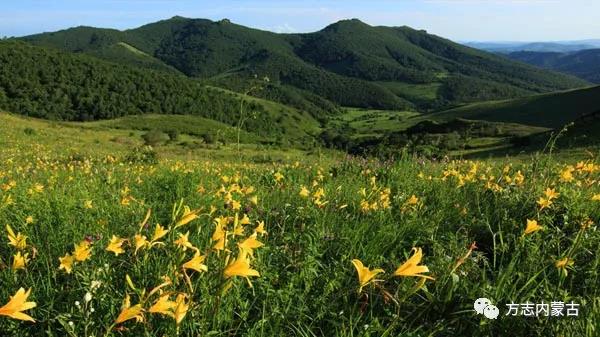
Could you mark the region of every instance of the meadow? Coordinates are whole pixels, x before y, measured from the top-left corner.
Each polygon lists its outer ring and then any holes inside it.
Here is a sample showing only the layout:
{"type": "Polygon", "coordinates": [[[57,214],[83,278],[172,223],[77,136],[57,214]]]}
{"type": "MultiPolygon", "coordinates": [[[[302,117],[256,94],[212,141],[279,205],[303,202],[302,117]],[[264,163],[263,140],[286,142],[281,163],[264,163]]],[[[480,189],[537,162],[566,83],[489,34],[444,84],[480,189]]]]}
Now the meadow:
{"type": "Polygon", "coordinates": [[[599,267],[600,169],[597,149],[576,160],[551,153],[533,154],[526,159],[499,158],[477,161],[454,159],[436,161],[407,156],[388,162],[349,157],[332,150],[267,149],[248,144],[207,147],[193,149],[167,144],[154,148],[141,147],[140,129],[112,129],[105,122],[85,127],[26,119],[2,114],[0,128],[0,282],[0,336],[503,336],[507,335],[598,336],[600,318],[599,267]],[[579,316],[507,316],[507,303],[543,302],[579,303],[579,316]],[[472,302],[486,296],[500,308],[500,317],[493,321],[475,313],[472,302]]]}

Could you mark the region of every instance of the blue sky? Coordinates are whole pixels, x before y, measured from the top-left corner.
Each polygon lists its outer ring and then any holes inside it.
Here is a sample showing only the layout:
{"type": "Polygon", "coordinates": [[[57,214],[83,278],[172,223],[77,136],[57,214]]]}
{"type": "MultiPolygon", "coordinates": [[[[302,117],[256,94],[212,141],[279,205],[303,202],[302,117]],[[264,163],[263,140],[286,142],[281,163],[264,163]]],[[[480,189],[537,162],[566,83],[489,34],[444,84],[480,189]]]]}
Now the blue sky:
{"type": "Polygon", "coordinates": [[[131,28],[177,15],[196,18],[220,19],[227,18],[237,23],[256,28],[280,32],[308,32],[318,30],[330,23],[347,18],[357,18],[372,25],[402,26],[406,25],[459,41],[533,41],[572,40],[600,38],[600,1],[594,0],[413,0],[364,1],[344,0],[331,1],[297,0],[222,1],[185,0],[8,0],[0,2],[0,36],[19,36],[47,31],[53,31],[79,25],[124,29],[131,28]]]}

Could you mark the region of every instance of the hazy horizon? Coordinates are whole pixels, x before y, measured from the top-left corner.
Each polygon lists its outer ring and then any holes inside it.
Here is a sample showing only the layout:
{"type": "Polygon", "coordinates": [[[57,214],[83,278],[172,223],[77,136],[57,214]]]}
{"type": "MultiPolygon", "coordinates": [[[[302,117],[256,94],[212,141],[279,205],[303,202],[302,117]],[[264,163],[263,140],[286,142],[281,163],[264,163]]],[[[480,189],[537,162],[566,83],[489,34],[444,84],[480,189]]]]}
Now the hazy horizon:
{"type": "Polygon", "coordinates": [[[300,33],[317,31],[332,23],[345,19],[357,18],[366,23],[375,26],[409,26],[416,29],[423,29],[429,32],[455,41],[470,42],[552,42],[600,39],[600,22],[595,16],[600,10],[600,2],[580,1],[489,1],[467,0],[450,1],[446,0],[420,0],[398,2],[390,1],[375,1],[367,3],[359,1],[347,1],[342,4],[331,1],[274,1],[270,0],[250,1],[223,1],[216,5],[208,1],[168,0],[93,0],[85,1],[61,0],[50,3],[36,0],[24,0],[17,3],[2,4],[0,16],[0,36],[21,36],[70,28],[81,25],[124,30],[176,16],[217,20],[225,18],[244,26],[281,33],[300,33]]]}

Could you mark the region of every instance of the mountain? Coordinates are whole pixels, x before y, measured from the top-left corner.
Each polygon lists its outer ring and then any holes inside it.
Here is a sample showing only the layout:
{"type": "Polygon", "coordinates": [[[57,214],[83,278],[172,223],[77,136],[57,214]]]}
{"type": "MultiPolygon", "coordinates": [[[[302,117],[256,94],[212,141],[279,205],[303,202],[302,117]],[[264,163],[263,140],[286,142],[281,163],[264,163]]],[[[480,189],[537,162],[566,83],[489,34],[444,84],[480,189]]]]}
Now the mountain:
{"type": "Polygon", "coordinates": [[[125,31],[80,27],[57,32],[29,36],[21,39],[30,43],[77,53],[84,53],[110,61],[169,72],[180,72],[189,77],[199,78],[216,85],[240,91],[252,84],[256,74],[258,78],[268,77],[270,85],[258,95],[300,108],[332,113],[336,105],[386,109],[436,109],[446,105],[490,99],[520,97],[532,94],[585,86],[587,82],[562,74],[546,71],[498,56],[463,46],[439,37],[406,27],[377,27],[368,25],[356,19],[337,22],[317,32],[302,34],[278,34],[237,25],[228,20],[215,21],[177,17],[125,31]],[[420,90],[432,90],[432,95],[415,97],[414,92],[420,90]]]}
{"type": "MultiPolygon", "coordinates": [[[[10,40],[0,42],[0,109],[19,114],[46,119],[84,121],[114,118],[131,115],[150,114],[175,114],[200,116],[237,127],[240,119],[240,107],[242,96],[238,93],[209,86],[197,80],[181,75],[110,62],[86,55],[69,53],[10,40]]],[[[259,136],[271,139],[291,135],[295,138],[301,138],[318,131],[319,123],[306,112],[265,100],[250,97],[246,100],[246,115],[244,127],[259,136]]]]}
{"type": "Polygon", "coordinates": [[[592,83],[600,83],[600,49],[590,49],[569,53],[541,52],[517,52],[506,54],[509,58],[544,68],[553,70],[576,76],[592,83]]]}
{"type": "Polygon", "coordinates": [[[464,44],[470,47],[496,53],[501,53],[505,54],[522,51],[541,52],[557,52],[561,53],[566,52],[573,52],[588,49],[600,48],[600,40],[581,40],[577,41],[568,41],[546,42],[465,42],[464,44]]]}

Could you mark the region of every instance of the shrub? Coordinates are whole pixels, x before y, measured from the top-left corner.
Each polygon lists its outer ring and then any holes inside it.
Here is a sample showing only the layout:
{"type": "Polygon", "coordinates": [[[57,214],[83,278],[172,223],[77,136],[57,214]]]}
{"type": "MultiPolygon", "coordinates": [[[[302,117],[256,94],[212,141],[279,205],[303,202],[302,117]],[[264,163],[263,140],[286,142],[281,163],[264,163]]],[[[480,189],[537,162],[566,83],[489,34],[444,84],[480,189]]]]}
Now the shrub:
{"type": "Polygon", "coordinates": [[[155,130],[151,130],[143,135],[142,137],[144,141],[145,145],[152,146],[156,146],[163,142],[165,140],[165,136],[161,131],[155,130]]]}
{"type": "Polygon", "coordinates": [[[35,129],[28,127],[24,129],[24,133],[29,136],[35,135],[36,133],[35,129]]]}
{"type": "Polygon", "coordinates": [[[179,131],[175,130],[169,130],[167,133],[168,136],[170,141],[177,141],[179,138],[179,131]]]}
{"type": "Polygon", "coordinates": [[[125,161],[132,163],[155,164],[157,164],[159,157],[157,152],[150,146],[142,146],[134,148],[130,153],[128,153],[125,158],[125,161]]]}

